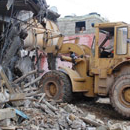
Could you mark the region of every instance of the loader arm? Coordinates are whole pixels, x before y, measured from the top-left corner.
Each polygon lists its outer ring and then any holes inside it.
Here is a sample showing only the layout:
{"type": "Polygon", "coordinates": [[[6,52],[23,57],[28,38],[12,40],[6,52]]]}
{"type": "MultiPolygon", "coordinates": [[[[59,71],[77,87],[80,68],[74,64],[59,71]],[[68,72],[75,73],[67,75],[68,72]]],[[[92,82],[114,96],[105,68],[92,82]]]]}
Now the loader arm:
{"type": "Polygon", "coordinates": [[[84,45],[75,44],[71,43],[64,43],[66,44],[62,44],[61,48],[59,49],[58,53],[65,54],[69,54],[67,53],[73,52],[77,54],[79,56],[83,55],[83,56],[87,55],[91,56],[91,50],[88,46],[84,45]]]}

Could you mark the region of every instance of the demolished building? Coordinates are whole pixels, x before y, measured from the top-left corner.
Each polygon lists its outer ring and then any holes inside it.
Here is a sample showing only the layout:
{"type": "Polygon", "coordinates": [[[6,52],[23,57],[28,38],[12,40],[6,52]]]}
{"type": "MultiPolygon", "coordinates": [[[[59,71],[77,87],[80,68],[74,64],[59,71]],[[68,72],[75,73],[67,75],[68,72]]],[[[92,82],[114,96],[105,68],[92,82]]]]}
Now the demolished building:
{"type": "MultiPolygon", "coordinates": [[[[22,50],[33,44],[34,40],[35,39],[31,40],[30,38],[34,38],[36,34],[35,33],[30,35],[28,34],[29,30],[32,31],[32,28],[40,28],[37,26],[41,26],[39,27],[44,30],[46,27],[46,21],[44,18],[48,19],[54,22],[56,22],[58,17],[60,16],[60,15],[48,9],[48,6],[45,0],[0,0],[0,64],[3,66],[6,73],[11,81],[18,77],[22,76],[27,70],[27,72],[31,70],[33,66],[31,60],[28,56],[25,60],[25,64],[24,66],[24,61],[19,58],[22,57],[22,50]],[[28,39],[28,43],[27,43],[26,39],[28,39]],[[31,45],[27,45],[29,43],[31,45]],[[26,61],[28,61],[27,63],[26,65],[26,61]]],[[[30,50],[27,52],[30,53],[30,50]]],[[[34,45],[33,48],[34,50],[34,45]]],[[[28,55],[27,53],[26,56],[28,55]]]]}

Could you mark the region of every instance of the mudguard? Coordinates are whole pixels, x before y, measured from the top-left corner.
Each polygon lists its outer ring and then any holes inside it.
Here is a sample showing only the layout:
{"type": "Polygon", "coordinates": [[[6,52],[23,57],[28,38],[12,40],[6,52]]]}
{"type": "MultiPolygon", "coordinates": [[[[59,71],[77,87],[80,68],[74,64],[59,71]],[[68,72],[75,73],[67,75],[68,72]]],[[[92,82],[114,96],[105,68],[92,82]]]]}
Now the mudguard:
{"type": "Polygon", "coordinates": [[[87,92],[87,90],[85,86],[86,80],[86,79],[80,76],[76,71],[71,69],[67,67],[59,67],[59,70],[68,75],[69,78],[71,82],[72,86],[72,91],[75,92],[87,92]]]}

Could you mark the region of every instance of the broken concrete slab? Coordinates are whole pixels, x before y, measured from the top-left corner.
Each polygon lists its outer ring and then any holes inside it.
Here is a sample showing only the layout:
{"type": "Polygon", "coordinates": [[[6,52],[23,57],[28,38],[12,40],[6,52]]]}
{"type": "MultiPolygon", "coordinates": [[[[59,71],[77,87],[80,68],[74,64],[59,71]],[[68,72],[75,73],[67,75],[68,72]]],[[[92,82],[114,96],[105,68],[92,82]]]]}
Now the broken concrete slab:
{"type": "Polygon", "coordinates": [[[12,108],[7,108],[3,109],[0,109],[0,120],[8,119],[16,117],[16,114],[14,109],[12,108]]]}

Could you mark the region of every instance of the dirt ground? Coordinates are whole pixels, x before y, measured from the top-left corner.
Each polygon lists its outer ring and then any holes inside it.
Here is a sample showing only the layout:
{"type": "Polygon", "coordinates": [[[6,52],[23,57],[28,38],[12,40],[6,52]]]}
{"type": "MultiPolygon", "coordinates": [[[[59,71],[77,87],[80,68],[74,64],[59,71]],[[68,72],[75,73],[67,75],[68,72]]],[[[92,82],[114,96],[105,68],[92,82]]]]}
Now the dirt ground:
{"type": "Polygon", "coordinates": [[[104,122],[104,123],[108,125],[109,124],[117,124],[115,123],[123,124],[127,124],[127,126],[130,126],[130,119],[126,119],[124,118],[116,112],[112,106],[111,106],[109,98],[101,98],[95,102],[90,102],[82,100],[83,101],[79,101],[75,103],[74,104],[81,109],[84,113],[84,115],[87,115],[88,113],[94,116],[95,116],[95,118],[99,119],[104,122]]]}

